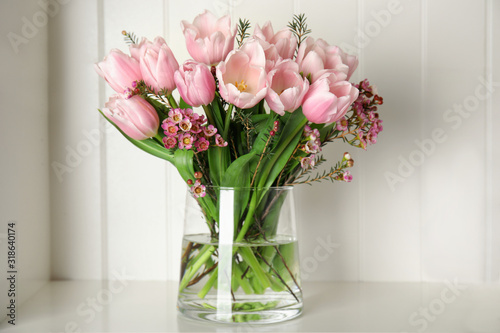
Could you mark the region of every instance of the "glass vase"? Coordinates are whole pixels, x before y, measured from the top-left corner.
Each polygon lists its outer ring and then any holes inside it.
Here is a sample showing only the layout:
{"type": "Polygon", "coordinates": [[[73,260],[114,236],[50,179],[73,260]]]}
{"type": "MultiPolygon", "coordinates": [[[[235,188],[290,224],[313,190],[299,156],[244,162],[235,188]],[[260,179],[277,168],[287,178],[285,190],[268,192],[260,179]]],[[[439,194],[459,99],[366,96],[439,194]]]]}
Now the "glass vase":
{"type": "Polygon", "coordinates": [[[178,299],[178,309],[180,313],[192,319],[228,323],[272,323],[288,320],[298,316],[302,311],[302,296],[293,192],[293,187],[245,188],[206,187],[204,196],[196,198],[189,192],[187,196],[181,263],[181,272],[178,299]]]}

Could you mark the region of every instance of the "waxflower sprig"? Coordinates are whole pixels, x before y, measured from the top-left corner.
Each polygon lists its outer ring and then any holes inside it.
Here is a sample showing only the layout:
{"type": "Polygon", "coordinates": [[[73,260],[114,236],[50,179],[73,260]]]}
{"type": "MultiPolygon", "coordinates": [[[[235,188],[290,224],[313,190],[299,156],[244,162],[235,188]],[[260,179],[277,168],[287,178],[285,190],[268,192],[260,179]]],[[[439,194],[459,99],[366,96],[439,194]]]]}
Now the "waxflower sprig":
{"type": "Polygon", "coordinates": [[[351,107],[348,113],[333,126],[322,143],[324,145],[337,139],[341,139],[346,142],[354,146],[366,149],[368,145],[375,144],[379,133],[383,130],[382,121],[379,116],[378,112],[378,106],[383,104],[383,98],[376,94],[376,89],[365,79],[358,84],[354,85],[360,92],[358,97],[351,107]]]}

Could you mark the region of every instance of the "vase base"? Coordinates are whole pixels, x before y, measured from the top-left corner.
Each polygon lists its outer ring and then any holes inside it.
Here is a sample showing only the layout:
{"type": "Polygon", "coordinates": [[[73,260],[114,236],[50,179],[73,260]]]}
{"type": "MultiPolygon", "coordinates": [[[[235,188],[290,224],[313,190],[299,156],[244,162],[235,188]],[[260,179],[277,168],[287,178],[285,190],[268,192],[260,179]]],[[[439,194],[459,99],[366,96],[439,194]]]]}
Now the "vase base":
{"type": "Polygon", "coordinates": [[[219,314],[213,311],[193,310],[180,310],[179,313],[187,318],[198,321],[207,321],[217,323],[242,324],[268,324],[277,323],[290,320],[296,318],[302,313],[302,309],[290,309],[286,310],[269,310],[261,312],[254,312],[250,313],[246,312],[234,312],[230,314],[219,314]]]}
{"type": "Polygon", "coordinates": [[[283,299],[273,300],[260,294],[259,300],[246,298],[242,303],[233,303],[226,311],[218,311],[210,296],[203,300],[199,299],[195,300],[189,297],[185,298],[180,298],[178,302],[178,312],[185,317],[198,321],[206,321],[210,322],[236,324],[240,323],[255,324],[268,324],[286,321],[298,317],[302,312],[303,301],[298,302],[287,298],[283,299]]]}

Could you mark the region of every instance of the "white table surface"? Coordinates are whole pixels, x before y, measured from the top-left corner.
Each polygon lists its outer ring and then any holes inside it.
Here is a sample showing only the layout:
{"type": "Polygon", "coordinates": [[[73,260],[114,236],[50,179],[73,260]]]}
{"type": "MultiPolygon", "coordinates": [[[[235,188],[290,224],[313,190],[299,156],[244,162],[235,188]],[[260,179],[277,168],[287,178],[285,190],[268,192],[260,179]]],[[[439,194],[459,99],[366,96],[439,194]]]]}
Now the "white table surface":
{"type": "Polygon", "coordinates": [[[114,281],[110,287],[106,282],[86,281],[54,281],[49,283],[17,310],[16,326],[4,322],[0,324],[0,330],[7,332],[488,332],[500,333],[500,284],[486,285],[453,286],[454,283],[363,283],[307,282],[303,284],[305,308],[301,317],[281,324],[265,325],[246,324],[234,325],[199,323],[187,320],[177,315],[176,306],[176,294],[177,284],[173,282],[124,282],[114,281]]]}

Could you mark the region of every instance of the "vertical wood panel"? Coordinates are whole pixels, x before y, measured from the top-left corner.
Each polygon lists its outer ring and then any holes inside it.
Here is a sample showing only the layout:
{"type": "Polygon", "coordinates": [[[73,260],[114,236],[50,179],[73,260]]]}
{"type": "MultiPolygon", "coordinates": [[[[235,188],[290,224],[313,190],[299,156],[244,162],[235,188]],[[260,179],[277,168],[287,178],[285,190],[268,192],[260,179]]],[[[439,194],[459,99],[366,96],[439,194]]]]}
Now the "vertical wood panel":
{"type": "MultiPolygon", "coordinates": [[[[301,255],[303,263],[303,271],[313,280],[329,279],[342,280],[358,280],[359,276],[358,267],[358,198],[358,153],[357,149],[339,141],[325,146],[323,153],[328,162],[325,168],[329,168],[342,158],[344,152],[349,151],[354,158],[356,166],[351,171],[356,179],[351,183],[331,183],[327,181],[309,186],[297,186],[297,208],[300,237],[301,255]],[[314,258],[314,254],[319,245],[318,239],[326,240],[330,238],[337,246],[327,260],[320,262],[315,272],[310,272],[311,268],[307,258],[314,258]]],[[[356,43],[355,38],[357,19],[357,7],[355,1],[301,1],[300,6],[300,13],[305,13],[308,18],[308,24],[312,32],[310,37],[323,39],[332,45],[339,45],[347,52],[356,54],[360,51],[355,47],[356,43]]],[[[357,80],[356,72],[351,81],[357,80]]]]}
{"type": "Polygon", "coordinates": [[[488,166],[490,178],[486,179],[490,190],[486,194],[492,196],[487,198],[489,203],[489,221],[491,225],[489,229],[490,235],[487,235],[490,243],[488,245],[491,252],[489,258],[490,262],[488,263],[490,276],[486,276],[487,281],[492,281],[500,284],[500,172],[500,133],[498,129],[500,128],[500,3],[497,1],[487,0],[488,5],[487,10],[491,10],[489,14],[491,22],[489,22],[489,38],[488,42],[491,43],[489,50],[488,59],[492,68],[490,68],[490,87],[492,90],[492,94],[488,101],[488,112],[489,116],[486,121],[490,121],[489,128],[486,139],[489,146],[487,161],[490,165],[488,166]]]}
{"type": "Polygon", "coordinates": [[[230,8],[233,22],[238,23],[239,18],[251,20],[250,21],[252,25],[251,33],[253,33],[254,27],[258,24],[261,28],[267,21],[271,21],[274,31],[276,32],[281,29],[286,27],[287,24],[293,16],[293,0],[275,0],[271,1],[259,0],[251,1],[253,0],[233,0],[229,2],[231,4],[230,8]],[[279,12],[279,16],[275,14],[279,12]]]}
{"type": "Polygon", "coordinates": [[[52,165],[50,176],[51,197],[52,277],[58,279],[101,279],[100,186],[100,156],[99,152],[100,140],[99,115],[97,111],[99,79],[93,69],[93,63],[97,61],[97,42],[99,31],[97,31],[97,12],[96,1],[74,1],[60,6],[58,14],[50,19],[49,40],[50,75],[49,88],[50,107],[49,122],[51,139],[50,144],[50,158],[52,165]],[[59,172],[55,171],[54,163],[58,163],[59,172]]]}
{"type": "Polygon", "coordinates": [[[380,114],[384,122],[384,130],[380,135],[377,144],[368,148],[367,152],[361,152],[357,162],[361,170],[361,176],[359,180],[362,184],[360,196],[363,204],[359,208],[364,215],[363,223],[364,261],[362,280],[419,280],[420,268],[420,246],[419,229],[420,225],[419,172],[414,170],[403,177],[399,175],[398,166],[402,158],[407,158],[416,148],[414,141],[420,139],[420,81],[421,77],[420,34],[420,2],[408,1],[397,2],[399,6],[392,6],[393,1],[363,1],[363,19],[361,30],[364,34],[361,38],[363,73],[370,81],[378,86],[380,94],[384,97],[384,104],[380,109],[380,114]],[[396,175],[401,180],[395,183],[389,180],[396,175]]]}
{"type": "MultiPolygon", "coordinates": [[[[136,279],[147,280],[166,279],[166,191],[165,186],[166,162],[142,151],[132,145],[116,131],[112,130],[106,133],[106,166],[108,230],[108,267],[110,275],[115,271],[120,271],[123,267],[128,274],[136,279]]],[[[163,0],[151,0],[140,6],[134,1],[104,1],[104,15],[105,53],[116,47],[128,53],[128,49],[121,34],[122,29],[133,32],[139,37],[144,36],[151,40],[163,33],[163,0]]],[[[109,87],[106,91],[107,98],[114,93],[109,87]]]]}
{"type": "Polygon", "coordinates": [[[37,33],[32,35],[26,44],[13,45],[7,37],[10,32],[22,37],[23,17],[29,20],[42,9],[36,1],[17,1],[12,0],[0,2],[0,12],[4,13],[0,22],[0,60],[2,64],[0,72],[3,79],[0,85],[0,155],[0,252],[2,275],[0,282],[1,295],[0,300],[0,322],[7,314],[9,282],[7,278],[8,234],[9,223],[16,222],[16,248],[17,290],[23,291],[16,294],[16,306],[20,305],[37,291],[50,277],[50,230],[49,173],[48,88],[48,28],[46,24],[37,27],[37,33]]]}
{"type": "Polygon", "coordinates": [[[484,2],[464,1],[458,7],[454,1],[429,2],[428,22],[429,26],[427,101],[425,119],[425,138],[432,138],[432,131],[436,128],[440,128],[447,140],[442,143],[436,143],[434,152],[427,158],[423,167],[424,206],[422,219],[424,223],[423,247],[424,259],[424,279],[429,280],[438,280],[459,278],[461,282],[482,282],[484,277],[485,245],[485,188],[484,181],[485,143],[484,135],[485,113],[485,100],[476,95],[484,80],[485,61],[484,26],[484,2]],[[463,109],[459,113],[453,110],[463,109]]]}

